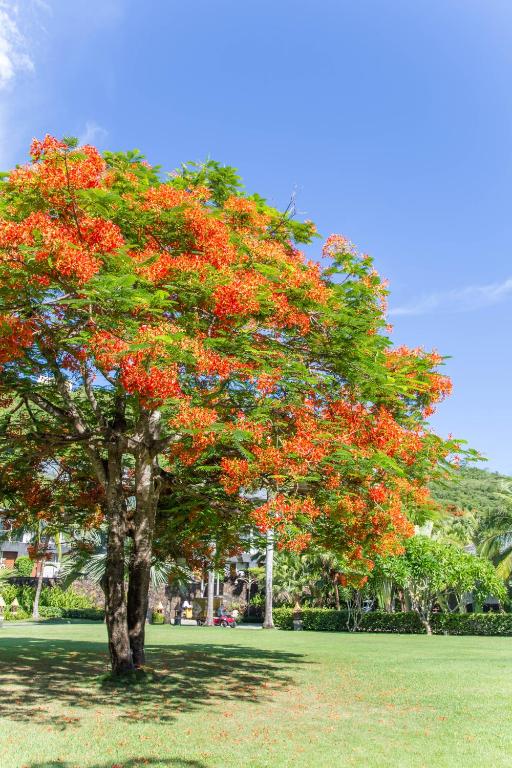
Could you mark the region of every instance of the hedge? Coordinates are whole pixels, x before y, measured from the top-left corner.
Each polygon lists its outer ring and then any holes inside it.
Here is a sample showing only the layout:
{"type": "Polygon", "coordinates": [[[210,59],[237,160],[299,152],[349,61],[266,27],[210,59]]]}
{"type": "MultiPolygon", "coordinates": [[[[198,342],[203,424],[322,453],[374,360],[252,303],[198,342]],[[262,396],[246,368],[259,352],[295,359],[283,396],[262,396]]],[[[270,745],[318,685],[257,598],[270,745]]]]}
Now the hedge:
{"type": "MultiPolygon", "coordinates": [[[[481,614],[471,613],[462,614],[438,613],[431,616],[432,633],[437,634],[463,635],[512,636],[512,614],[492,613],[481,614]]],[[[366,632],[412,634],[424,634],[426,630],[416,612],[404,612],[390,613],[382,611],[373,611],[364,614],[361,620],[359,631],[366,632]]],[[[303,608],[301,614],[304,630],[315,631],[347,631],[348,611],[317,608],[303,608]]],[[[293,609],[288,607],[274,608],[273,614],[275,626],[284,630],[293,630],[293,609]]]]}
{"type": "Polygon", "coordinates": [[[431,624],[433,632],[437,634],[441,634],[446,633],[452,635],[491,635],[512,636],[512,614],[502,613],[487,613],[483,614],[475,613],[468,613],[464,614],[435,614],[432,618],[431,624]]]}
{"type": "Polygon", "coordinates": [[[280,629],[287,630],[293,630],[293,609],[288,607],[277,607],[273,609],[273,621],[275,626],[280,629]]]}
{"type": "MultiPolygon", "coordinates": [[[[303,629],[309,631],[347,631],[347,623],[349,618],[349,614],[347,610],[338,611],[326,608],[304,608],[301,612],[301,617],[303,624],[303,629]]],[[[293,630],[293,621],[294,609],[287,607],[282,607],[273,609],[273,614],[274,624],[281,629],[293,630]]]]}
{"type": "Polygon", "coordinates": [[[61,608],[50,606],[39,606],[39,614],[40,618],[45,618],[43,619],[52,618],[62,618],[63,613],[63,609],[61,608]]]}
{"type": "Polygon", "coordinates": [[[407,634],[422,634],[426,631],[417,613],[413,612],[402,612],[390,613],[383,611],[372,611],[364,614],[361,621],[360,627],[361,631],[374,632],[381,632],[407,634]]]}
{"type": "Polygon", "coordinates": [[[75,619],[83,619],[97,621],[103,621],[105,617],[105,613],[103,609],[89,608],[83,608],[81,609],[62,609],[62,618],[75,619]]]}

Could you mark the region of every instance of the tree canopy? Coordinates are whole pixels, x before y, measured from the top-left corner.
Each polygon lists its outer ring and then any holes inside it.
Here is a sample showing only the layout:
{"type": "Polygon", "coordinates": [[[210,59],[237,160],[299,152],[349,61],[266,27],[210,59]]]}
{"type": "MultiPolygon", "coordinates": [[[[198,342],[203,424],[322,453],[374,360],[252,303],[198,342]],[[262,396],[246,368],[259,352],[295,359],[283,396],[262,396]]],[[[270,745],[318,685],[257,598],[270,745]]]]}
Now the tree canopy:
{"type": "Polygon", "coordinates": [[[391,346],[385,319],[386,287],[370,260],[341,235],[330,235],[323,248],[327,269],[305,259],[298,246],[315,238],[314,226],[271,208],[262,197],[246,194],[235,171],[213,162],[185,165],[166,178],[137,152],[99,154],[95,148],[48,136],[30,146],[31,162],[6,174],[0,188],[0,241],[1,489],[10,518],[31,514],[65,526],[98,526],[104,517],[108,528],[105,588],[110,651],[115,672],[144,662],[144,625],[150,569],[155,545],[163,557],[179,543],[184,552],[224,538],[226,546],[236,546],[237,534],[248,522],[277,531],[279,544],[299,551],[314,540],[369,569],[378,553],[401,551],[403,539],[413,533],[407,511],[429,503],[426,486],[433,472],[459,445],[433,435],[425,419],[450,390],[450,381],[437,370],[443,359],[436,353],[391,346]],[[124,563],[126,538],[131,546],[128,593],[125,606],[124,563]]]}

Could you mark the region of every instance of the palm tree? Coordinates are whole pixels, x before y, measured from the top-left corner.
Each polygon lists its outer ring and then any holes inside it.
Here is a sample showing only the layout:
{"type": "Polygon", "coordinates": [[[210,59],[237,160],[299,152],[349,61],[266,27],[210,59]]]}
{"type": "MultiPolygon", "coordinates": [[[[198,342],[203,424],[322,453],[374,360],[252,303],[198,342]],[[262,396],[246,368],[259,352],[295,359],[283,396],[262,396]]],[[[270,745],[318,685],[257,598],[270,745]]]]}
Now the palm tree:
{"type": "MultiPolygon", "coordinates": [[[[80,536],[67,542],[71,548],[69,552],[64,555],[60,571],[63,587],[66,587],[82,576],[102,585],[106,569],[106,532],[100,529],[83,532],[80,536]]],[[[151,568],[151,582],[154,587],[162,586],[172,581],[175,585],[187,584],[194,578],[186,565],[173,560],[165,561],[155,559],[151,568]]],[[[131,551],[129,539],[125,545],[125,573],[128,574],[131,551]]]]}
{"type": "Polygon", "coordinates": [[[311,575],[311,582],[310,586],[311,596],[315,604],[322,606],[332,606],[333,602],[336,610],[340,610],[341,606],[340,595],[340,590],[341,578],[347,567],[341,564],[339,557],[335,553],[323,550],[319,550],[312,552],[306,556],[304,563],[311,575]]]}
{"type": "Polygon", "coordinates": [[[482,520],[479,530],[479,541],[478,550],[479,554],[489,558],[495,564],[497,573],[507,584],[512,575],[512,499],[503,494],[504,505],[502,509],[491,512],[482,520]]]}
{"type": "Polygon", "coordinates": [[[312,589],[311,585],[312,575],[308,570],[307,565],[307,556],[294,554],[289,552],[281,552],[275,563],[273,589],[274,596],[279,603],[292,604],[298,608],[305,597],[311,595],[312,589]]]}

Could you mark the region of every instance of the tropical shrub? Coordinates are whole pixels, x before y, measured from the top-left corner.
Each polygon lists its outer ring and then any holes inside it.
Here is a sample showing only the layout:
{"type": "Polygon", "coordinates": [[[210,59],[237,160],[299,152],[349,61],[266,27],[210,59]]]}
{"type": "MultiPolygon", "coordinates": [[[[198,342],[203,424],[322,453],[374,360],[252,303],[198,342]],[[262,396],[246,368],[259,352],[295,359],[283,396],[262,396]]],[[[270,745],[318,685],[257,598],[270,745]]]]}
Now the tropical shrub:
{"type": "Polygon", "coordinates": [[[151,623],[160,625],[165,623],[165,619],[164,615],[155,611],[152,614],[151,619],[151,623]]]}
{"type": "Polygon", "coordinates": [[[383,582],[389,582],[407,598],[408,604],[417,614],[427,631],[431,630],[430,624],[436,605],[449,610],[449,597],[455,600],[457,610],[462,610],[465,594],[472,593],[474,602],[482,604],[488,595],[492,595],[501,601],[505,598],[505,589],[491,562],[463,551],[458,546],[418,535],[409,539],[405,544],[405,551],[401,554],[388,557],[377,556],[370,583],[376,587],[383,582]]]}
{"type": "MultiPolygon", "coordinates": [[[[75,591],[71,588],[64,590],[59,587],[46,587],[42,589],[40,599],[40,615],[44,617],[44,608],[65,609],[87,609],[94,608],[94,604],[90,598],[75,591]]],[[[35,588],[27,585],[16,585],[5,582],[0,582],[0,593],[8,606],[11,604],[14,599],[18,599],[19,606],[29,614],[32,610],[35,594],[35,588]]]]}
{"type": "MultiPolygon", "coordinates": [[[[336,610],[324,608],[303,608],[300,613],[304,631],[348,631],[349,610],[336,610]]],[[[275,626],[281,629],[293,630],[293,617],[295,610],[290,607],[278,607],[273,610],[273,617],[275,626]]]]}
{"type": "Polygon", "coordinates": [[[30,612],[25,611],[21,608],[18,608],[16,612],[14,613],[10,611],[6,611],[3,618],[7,621],[16,621],[29,619],[31,616],[30,612]]]}
{"type": "Polygon", "coordinates": [[[20,576],[31,576],[34,566],[34,562],[30,557],[26,556],[21,556],[16,559],[15,563],[15,567],[17,572],[20,576]]]}
{"type": "Polygon", "coordinates": [[[59,587],[47,587],[42,589],[41,598],[41,605],[51,607],[66,609],[87,609],[95,607],[92,600],[88,597],[69,588],[65,590],[59,587]]]}
{"type": "Polygon", "coordinates": [[[348,610],[333,610],[321,608],[317,609],[305,609],[300,612],[304,630],[319,631],[346,631],[348,626],[349,614],[348,610]]]}

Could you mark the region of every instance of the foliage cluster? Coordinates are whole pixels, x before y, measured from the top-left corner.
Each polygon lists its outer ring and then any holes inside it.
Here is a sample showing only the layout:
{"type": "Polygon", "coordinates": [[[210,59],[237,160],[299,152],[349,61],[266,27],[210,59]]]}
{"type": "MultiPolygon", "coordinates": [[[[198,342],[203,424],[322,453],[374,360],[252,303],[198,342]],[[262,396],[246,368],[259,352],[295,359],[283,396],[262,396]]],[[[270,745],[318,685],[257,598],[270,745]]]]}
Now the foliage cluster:
{"type": "MultiPolygon", "coordinates": [[[[88,609],[95,608],[90,598],[77,592],[71,588],[64,590],[59,587],[44,587],[41,592],[40,601],[40,615],[43,617],[50,617],[47,608],[56,611],[64,611],[70,609],[88,609]]],[[[35,591],[34,587],[24,585],[20,586],[0,581],[0,592],[6,604],[6,615],[9,611],[8,608],[14,599],[17,599],[22,610],[28,613],[31,612],[34,601],[35,591]]]]}
{"type": "Polygon", "coordinates": [[[7,610],[3,615],[4,621],[22,621],[31,618],[31,614],[27,611],[21,608],[14,613],[7,610]]]}
{"type": "Polygon", "coordinates": [[[17,573],[21,576],[31,576],[34,566],[34,561],[30,557],[26,556],[21,556],[16,559],[15,564],[15,568],[17,573]]]}
{"type": "Polygon", "coordinates": [[[498,576],[492,564],[486,559],[464,552],[457,546],[418,535],[407,541],[403,555],[377,559],[370,586],[374,586],[376,592],[382,594],[384,583],[388,588],[386,601],[388,605],[380,607],[394,608],[395,593],[409,609],[413,609],[427,626],[435,609],[454,610],[463,610],[465,597],[471,592],[474,604],[483,604],[490,595],[504,601],[506,594],[502,581],[498,576]]]}

